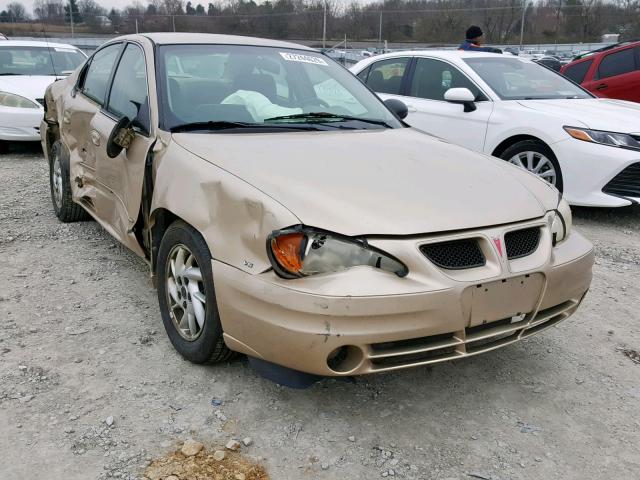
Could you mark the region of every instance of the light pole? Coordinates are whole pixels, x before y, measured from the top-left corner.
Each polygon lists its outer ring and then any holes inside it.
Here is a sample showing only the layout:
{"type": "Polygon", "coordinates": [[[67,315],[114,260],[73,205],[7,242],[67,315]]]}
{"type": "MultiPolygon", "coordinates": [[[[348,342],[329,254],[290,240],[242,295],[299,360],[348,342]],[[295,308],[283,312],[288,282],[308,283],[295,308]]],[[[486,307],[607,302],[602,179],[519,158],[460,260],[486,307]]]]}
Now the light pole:
{"type": "Polygon", "coordinates": [[[325,0],[323,4],[323,49],[327,48],[326,47],[326,37],[327,17],[327,1],[325,0]]]}
{"type": "Polygon", "coordinates": [[[69,2],[69,14],[70,20],[71,36],[73,39],[74,35],[74,31],[73,12],[73,5],[71,1],[71,0],[69,2]]]}
{"type": "Polygon", "coordinates": [[[382,48],[382,20],[383,12],[384,11],[380,10],[379,19],[379,33],[378,37],[379,43],[379,47],[382,48]]]}
{"type": "Polygon", "coordinates": [[[527,6],[527,0],[523,0],[522,15],[521,21],[520,42],[520,51],[524,50],[523,49],[523,40],[524,30],[525,14],[527,6]]]}

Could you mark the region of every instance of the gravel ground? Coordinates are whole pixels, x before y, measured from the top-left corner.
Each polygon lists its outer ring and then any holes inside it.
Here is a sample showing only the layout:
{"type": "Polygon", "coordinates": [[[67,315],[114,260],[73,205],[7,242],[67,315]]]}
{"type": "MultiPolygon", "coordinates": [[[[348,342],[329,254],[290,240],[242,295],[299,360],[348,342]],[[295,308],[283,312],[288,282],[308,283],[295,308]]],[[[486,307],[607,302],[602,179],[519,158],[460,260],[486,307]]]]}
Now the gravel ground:
{"type": "Polygon", "coordinates": [[[185,361],[172,349],[162,327],[155,294],[144,263],[119,245],[93,221],[67,225],[57,222],[50,203],[46,164],[36,146],[0,156],[0,430],[0,476],[1,480],[140,478],[144,465],[192,438],[213,449],[233,438],[253,438],[240,451],[265,466],[272,479],[367,479],[390,476],[414,479],[637,479],[640,471],[640,367],[632,351],[640,351],[640,208],[613,210],[575,209],[574,224],[594,242],[598,251],[593,286],[581,309],[571,319],[529,340],[473,359],[346,381],[326,380],[305,391],[285,389],[257,376],[243,358],[220,366],[194,366],[185,361]]]}

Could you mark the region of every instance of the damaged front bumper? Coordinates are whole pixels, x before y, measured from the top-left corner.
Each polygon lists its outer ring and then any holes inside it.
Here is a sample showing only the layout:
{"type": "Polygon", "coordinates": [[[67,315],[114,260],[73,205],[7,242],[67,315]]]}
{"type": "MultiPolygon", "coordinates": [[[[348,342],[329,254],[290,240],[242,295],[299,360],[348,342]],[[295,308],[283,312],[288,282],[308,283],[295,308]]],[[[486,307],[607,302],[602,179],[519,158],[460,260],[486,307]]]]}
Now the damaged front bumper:
{"type": "MultiPolygon", "coordinates": [[[[278,278],[273,271],[252,275],[221,262],[212,261],[218,306],[227,345],[232,349],[253,357],[301,371],[326,376],[356,375],[406,368],[470,356],[504,346],[537,333],[569,317],[578,307],[589,287],[594,256],[592,245],[576,231],[556,247],[552,247],[546,219],[516,225],[520,228],[538,225],[542,233],[536,251],[528,257],[511,260],[504,259],[496,250],[488,250],[485,267],[466,270],[443,270],[430,263],[419,250],[419,246],[434,238],[377,240],[370,242],[404,260],[411,272],[405,279],[364,266],[333,274],[289,280],[278,278]]],[[[462,234],[494,240],[513,225],[462,234]]]]}

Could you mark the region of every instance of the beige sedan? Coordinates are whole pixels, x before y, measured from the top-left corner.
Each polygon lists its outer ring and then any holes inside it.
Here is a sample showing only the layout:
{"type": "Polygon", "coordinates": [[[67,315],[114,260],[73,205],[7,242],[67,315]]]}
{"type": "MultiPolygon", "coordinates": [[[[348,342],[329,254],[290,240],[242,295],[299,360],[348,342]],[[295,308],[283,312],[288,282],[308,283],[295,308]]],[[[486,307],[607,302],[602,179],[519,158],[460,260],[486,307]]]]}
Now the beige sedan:
{"type": "Polygon", "coordinates": [[[325,376],[345,376],[406,368],[474,355],[524,339],[564,320],[576,310],[590,286],[593,246],[571,227],[571,211],[556,189],[527,172],[497,159],[478,154],[409,128],[401,121],[407,110],[399,101],[384,103],[343,67],[314,50],[284,42],[232,36],[157,33],[116,38],[101,46],[78,71],[48,88],[41,141],[49,163],[53,206],[60,221],[69,222],[91,216],[116,238],[148,262],[157,290],[163,322],[172,344],[186,358],[195,363],[224,361],[234,352],[244,353],[265,373],[279,380],[298,371],[325,376]]]}

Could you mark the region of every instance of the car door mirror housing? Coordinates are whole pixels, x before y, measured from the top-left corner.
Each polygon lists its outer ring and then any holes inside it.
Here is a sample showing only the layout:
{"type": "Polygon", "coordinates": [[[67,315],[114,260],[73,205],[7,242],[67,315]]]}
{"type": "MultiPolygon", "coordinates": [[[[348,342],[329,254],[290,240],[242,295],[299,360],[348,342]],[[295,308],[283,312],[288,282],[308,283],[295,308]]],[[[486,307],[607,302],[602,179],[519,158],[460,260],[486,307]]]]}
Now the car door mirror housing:
{"type": "Polygon", "coordinates": [[[384,101],[384,102],[387,107],[400,119],[404,119],[408,114],[408,108],[405,103],[397,99],[388,99],[384,101]]]}
{"type": "Polygon", "coordinates": [[[135,133],[132,127],[133,122],[127,116],[122,116],[115,125],[112,130],[107,141],[106,148],[106,152],[109,158],[114,158],[119,155],[122,151],[130,146],[131,142],[135,136],[135,133]]]}
{"type": "Polygon", "coordinates": [[[476,110],[477,108],[475,104],[475,97],[473,93],[467,88],[451,88],[446,91],[444,95],[444,99],[448,102],[452,103],[461,104],[464,106],[464,112],[471,112],[476,110]]]}

